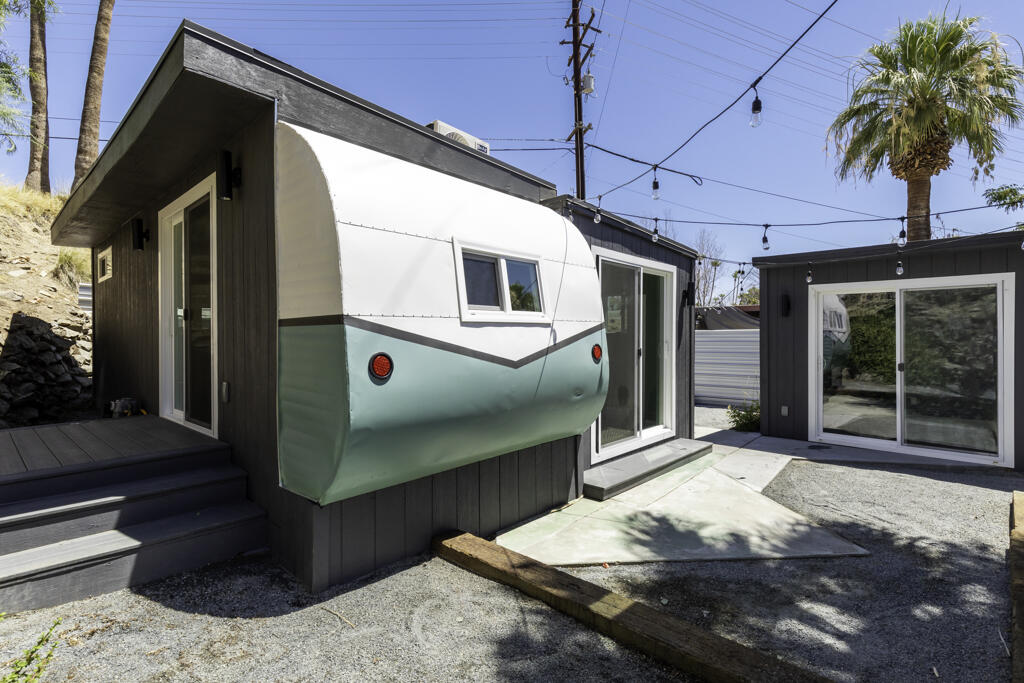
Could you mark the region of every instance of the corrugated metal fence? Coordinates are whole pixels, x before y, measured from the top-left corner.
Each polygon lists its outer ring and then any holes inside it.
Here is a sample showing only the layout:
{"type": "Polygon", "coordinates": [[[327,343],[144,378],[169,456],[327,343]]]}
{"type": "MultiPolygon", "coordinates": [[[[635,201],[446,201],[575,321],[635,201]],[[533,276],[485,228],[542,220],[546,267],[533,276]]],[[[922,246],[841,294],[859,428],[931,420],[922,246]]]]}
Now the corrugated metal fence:
{"type": "Polygon", "coordinates": [[[713,405],[744,405],[759,399],[760,373],[759,330],[755,329],[738,330],[697,330],[695,340],[695,402],[713,405]]]}

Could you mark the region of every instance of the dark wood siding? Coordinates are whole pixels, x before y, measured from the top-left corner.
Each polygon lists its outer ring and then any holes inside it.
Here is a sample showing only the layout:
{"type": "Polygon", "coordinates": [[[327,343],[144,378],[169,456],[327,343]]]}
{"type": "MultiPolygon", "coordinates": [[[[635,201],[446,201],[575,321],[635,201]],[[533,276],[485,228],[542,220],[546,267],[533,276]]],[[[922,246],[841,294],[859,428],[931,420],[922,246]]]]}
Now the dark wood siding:
{"type": "MultiPolygon", "coordinates": [[[[948,244],[936,243],[916,253],[910,250],[897,255],[891,247],[869,247],[832,252],[812,253],[783,257],[788,263],[772,264],[770,257],[754,263],[761,268],[761,430],[765,435],[806,440],[810,426],[808,383],[808,316],[809,299],[806,278],[809,262],[816,262],[812,267],[814,284],[826,284],[894,280],[897,261],[902,261],[905,269],[904,278],[923,278],[1012,272],[1020,278],[1024,259],[1019,235],[1000,234],[948,244]],[[785,300],[789,301],[789,313],[785,313],[785,300]],[[781,415],[784,407],[788,408],[788,416],[781,415]]],[[[1017,295],[1015,301],[1014,352],[1024,344],[1024,297],[1017,295]]],[[[1016,401],[1014,425],[1024,424],[1024,402],[1016,401]]],[[[1014,378],[1015,395],[1024,389],[1024,372],[1018,369],[1014,378]]],[[[1017,458],[1016,469],[1024,470],[1024,460],[1017,458]]]]}
{"type": "Polygon", "coordinates": [[[576,454],[579,437],[570,437],[366,494],[317,509],[312,546],[317,549],[312,558],[312,573],[306,582],[315,590],[358,577],[399,559],[427,552],[434,535],[460,529],[488,537],[493,537],[498,530],[561,506],[580,495],[576,479],[576,454]]]}

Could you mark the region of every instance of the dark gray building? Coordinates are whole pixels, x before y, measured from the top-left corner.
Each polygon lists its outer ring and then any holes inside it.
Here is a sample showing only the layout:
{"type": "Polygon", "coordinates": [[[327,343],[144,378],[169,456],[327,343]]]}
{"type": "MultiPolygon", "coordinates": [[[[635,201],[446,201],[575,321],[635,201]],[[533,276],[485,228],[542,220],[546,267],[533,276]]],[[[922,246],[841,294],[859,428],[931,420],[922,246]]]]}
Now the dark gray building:
{"type": "Polygon", "coordinates": [[[762,432],[766,435],[863,447],[1021,469],[1024,462],[1015,458],[1014,429],[1024,416],[1014,398],[1024,376],[1015,366],[1015,350],[1022,340],[1020,298],[1016,296],[1016,280],[1024,263],[1021,234],[1013,232],[910,243],[903,249],[894,244],[756,258],[752,261],[761,271],[761,380],[762,432]]]}

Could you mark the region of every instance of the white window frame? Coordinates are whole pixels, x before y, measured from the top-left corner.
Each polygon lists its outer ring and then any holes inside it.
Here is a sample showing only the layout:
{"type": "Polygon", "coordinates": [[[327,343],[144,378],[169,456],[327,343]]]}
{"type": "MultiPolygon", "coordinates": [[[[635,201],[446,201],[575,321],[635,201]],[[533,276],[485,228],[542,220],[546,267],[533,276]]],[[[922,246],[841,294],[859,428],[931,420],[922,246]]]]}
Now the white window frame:
{"type": "Polygon", "coordinates": [[[217,218],[216,173],[210,175],[158,212],[158,259],[159,325],[159,353],[160,415],[192,429],[217,438],[219,430],[219,410],[218,325],[217,218]],[[211,317],[211,425],[209,429],[185,419],[183,412],[174,409],[174,349],[173,345],[174,323],[172,254],[173,246],[172,228],[173,218],[205,196],[209,197],[210,217],[211,317]]]}
{"type": "MultiPolygon", "coordinates": [[[[663,347],[663,357],[669,359],[664,368],[662,400],[664,404],[666,420],[663,424],[640,430],[638,436],[621,440],[605,447],[600,447],[600,417],[593,423],[591,431],[591,466],[675,437],[677,433],[676,356],[674,344],[677,328],[676,284],[678,269],[670,264],[593,246],[591,250],[597,260],[598,272],[603,261],[641,269],[641,274],[652,273],[665,279],[663,347]]],[[[636,409],[642,413],[642,396],[638,395],[636,409]]],[[[641,315],[639,301],[636,315],[641,315]]]]}
{"type": "Polygon", "coordinates": [[[112,277],[112,245],[98,252],[96,259],[96,264],[97,282],[102,282],[112,277]],[[105,267],[100,266],[105,263],[105,267]]]}
{"type": "MultiPolygon", "coordinates": [[[[895,280],[808,285],[808,351],[807,355],[808,407],[808,440],[812,441],[971,463],[994,465],[1010,468],[1014,467],[1014,327],[1015,273],[992,273],[978,275],[920,278],[903,278],[895,280]],[[902,431],[903,373],[897,373],[897,441],[828,433],[823,431],[822,380],[822,317],[819,313],[820,297],[825,294],[845,294],[883,292],[894,292],[896,296],[896,317],[898,322],[904,316],[902,291],[964,288],[962,287],[993,286],[997,287],[999,348],[998,361],[998,451],[997,455],[925,447],[902,444],[902,431]]],[[[897,321],[896,350],[897,362],[903,359],[901,327],[897,321]]]]}
{"type": "Polygon", "coordinates": [[[552,321],[550,312],[551,306],[547,298],[542,275],[542,259],[537,255],[467,242],[452,238],[461,321],[465,322],[484,323],[512,323],[549,325],[552,321]],[[463,261],[464,254],[475,255],[495,259],[497,263],[499,296],[499,309],[470,307],[468,297],[463,261]],[[537,289],[541,307],[541,312],[511,310],[511,306],[506,259],[531,263],[535,266],[537,274],[537,289]]]}

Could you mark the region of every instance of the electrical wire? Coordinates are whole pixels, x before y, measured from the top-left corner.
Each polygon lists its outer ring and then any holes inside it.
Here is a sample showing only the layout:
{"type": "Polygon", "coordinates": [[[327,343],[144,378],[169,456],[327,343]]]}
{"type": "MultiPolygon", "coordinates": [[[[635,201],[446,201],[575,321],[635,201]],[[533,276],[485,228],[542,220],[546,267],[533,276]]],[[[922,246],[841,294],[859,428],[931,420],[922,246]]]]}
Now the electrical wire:
{"type": "Polygon", "coordinates": [[[827,13],[839,0],[832,0],[828,6],[817,17],[776,59],[768,68],[764,71],[726,107],[713,117],[702,125],[670,153],[654,166],[633,178],[610,189],[601,194],[606,195],[634,182],[643,177],[671,158],[680,151],[704,130],[722,116],[744,97],[750,90],[755,89],[760,82],[827,13]]]}

